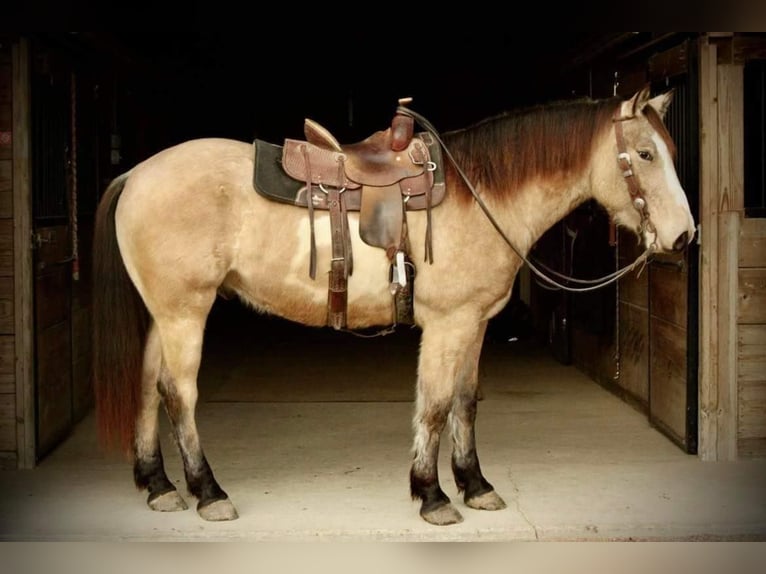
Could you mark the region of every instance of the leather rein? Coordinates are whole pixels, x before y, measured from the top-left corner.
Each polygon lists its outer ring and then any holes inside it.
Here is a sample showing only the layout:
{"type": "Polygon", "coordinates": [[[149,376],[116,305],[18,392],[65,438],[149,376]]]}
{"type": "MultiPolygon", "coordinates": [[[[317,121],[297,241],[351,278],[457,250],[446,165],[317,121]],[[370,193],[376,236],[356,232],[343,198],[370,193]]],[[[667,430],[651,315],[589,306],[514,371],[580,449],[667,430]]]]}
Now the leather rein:
{"type": "MultiPolygon", "coordinates": [[[[431,123],[422,116],[405,107],[400,106],[396,112],[412,116],[416,120],[437,140],[490,222],[519,258],[540,278],[557,288],[571,292],[583,292],[595,290],[609,285],[639,266],[639,274],[657,248],[655,243],[650,244],[643,253],[638,256],[634,262],[610,274],[594,280],[586,280],[570,277],[557,272],[540,263],[535,265],[514,245],[494,218],[476,190],[456,161],[431,123]],[[539,267],[544,268],[547,273],[561,280],[585,286],[577,287],[568,286],[545,274],[539,267]]],[[[656,235],[656,230],[650,218],[643,192],[637,174],[633,171],[631,158],[626,149],[622,125],[624,121],[635,119],[635,115],[629,116],[617,116],[613,118],[618,151],[617,159],[630,194],[633,206],[641,216],[640,232],[648,231],[656,235]]]]}

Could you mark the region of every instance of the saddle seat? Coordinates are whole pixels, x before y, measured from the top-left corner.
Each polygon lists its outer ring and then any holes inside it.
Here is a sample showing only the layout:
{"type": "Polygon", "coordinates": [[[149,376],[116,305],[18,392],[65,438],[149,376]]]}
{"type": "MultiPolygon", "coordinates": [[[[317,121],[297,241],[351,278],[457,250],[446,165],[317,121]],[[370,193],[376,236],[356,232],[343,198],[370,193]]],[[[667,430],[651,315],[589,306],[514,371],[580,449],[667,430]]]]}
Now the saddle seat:
{"type": "Polygon", "coordinates": [[[353,144],[341,145],[329,131],[311,119],[305,119],[304,132],[307,142],[322,149],[344,155],[344,168],[347,177],[355,183],[373,186],[387,186],[406,178],[418,176],[425,170],[428,157],[422,145],[413,145],[412,130],[406,135],[401,135],[391,127],[374,133],[365,139],[353,144]]]}

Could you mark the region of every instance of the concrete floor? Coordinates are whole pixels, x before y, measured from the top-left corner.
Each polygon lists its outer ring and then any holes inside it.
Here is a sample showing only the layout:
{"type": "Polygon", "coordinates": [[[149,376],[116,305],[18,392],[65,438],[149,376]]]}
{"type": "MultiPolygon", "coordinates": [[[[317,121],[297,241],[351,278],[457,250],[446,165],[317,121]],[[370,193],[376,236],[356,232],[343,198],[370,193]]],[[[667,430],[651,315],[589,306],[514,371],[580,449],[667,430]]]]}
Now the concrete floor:
{"type": "MultiPolygon", "coordinates": [[[[575,370],[552,359],[547,351],[529,342],[487,342],[480,375],[485,399],[480,402],[477,429],[479,453],[485,475],[509,504],[506,510],[491,512],[468,509],[457,495],[449,468],[449,437],[444,436],[440,468],[442,486],[464,516],[464,522],[443,528],[422,521],[408,490],[417,333],[406,329],[383,339],[361,339],[347,335],[278,323],[272,329],[253,329],[259,319],[228,333],[212,320],[201,375],[197,420],[205,452],[216,476],[238,509],[239,520],[212,524],[199,518],[189,495],[190,510],[176,513],[152,513],[145,504],[145,495],[133,488],[131,464],[98,449],[93,414],[86,417],[63,443],[34,470],[0,472],[0,540],[5,541],[287,541],[328,540],[333,541],[766,540],[766,460],[708,464],[686,454],[648,424],[647,418],[575,370]],[[328,388],[327,379],[342,381],[328,388]]],[[[184,494],[180,461],[165,424],[162,435],[168,473],[184,494]]]]}

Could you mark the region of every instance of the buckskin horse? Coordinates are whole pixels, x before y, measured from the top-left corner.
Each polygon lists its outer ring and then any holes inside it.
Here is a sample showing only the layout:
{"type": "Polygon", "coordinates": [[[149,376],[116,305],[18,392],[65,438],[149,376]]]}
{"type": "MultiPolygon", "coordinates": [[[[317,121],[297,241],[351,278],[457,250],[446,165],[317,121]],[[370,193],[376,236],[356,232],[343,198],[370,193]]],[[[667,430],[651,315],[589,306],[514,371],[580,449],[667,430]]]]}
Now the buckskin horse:
{"type": "Polygon", "coordinates": [[[602,205],[614,223],[635,231],[647,254],[684,250],[695,234],[695,223],[674,167],[675,147],[663,120],[673,92],[651,96],[647,86],[630,98],[581,99],[552,103],[502,114],[440,136],[434,129],[414,133],[405,105],[390,127],[358,143],[342,145],[318,123],[306,119],[306,140],[285,140],[284,145],[198,138],[163,150],[113,180],[98,203],[94,245],[94,383],[97,422],[103,444],[121,449],[133,462],[135,486],[148,490],[148,505],[152,510],[173,511],[188,507],[165,472],[158,434],[158,406],[164,404],[182,460],[189,493],[197,498],[197,513],[205,520],[236,520],[238,513],[206,460],[194,420],[205,321],[219,293],[234,294],[255,310],[309,326],[351,330],[385,327],[408,321],[421,329],[414,406],[410,491],[424,521],[443,526],[463,519],[441,487],[436,469],[441,433],[447,427],[454,442],[451,460],[455,483],[468,508],[499,510],[506,506],[481,471],[474,432],[477,410],[478,366],[487,323],[508,303],[514,280],[532,247],[550,227],[588,199],[602,205]]]}

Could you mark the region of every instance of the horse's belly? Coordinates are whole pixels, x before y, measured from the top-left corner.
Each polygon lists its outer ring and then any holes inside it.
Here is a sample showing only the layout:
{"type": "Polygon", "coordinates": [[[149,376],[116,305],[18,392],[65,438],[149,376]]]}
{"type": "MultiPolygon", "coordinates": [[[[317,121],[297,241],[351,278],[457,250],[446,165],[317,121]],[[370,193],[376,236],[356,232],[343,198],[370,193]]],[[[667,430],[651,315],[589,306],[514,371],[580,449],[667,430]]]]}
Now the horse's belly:
{"type": "MultiPolygon", "coordinates": [[[[320,326],[327,324],[328,283],[332,249],[329,215],[325,212],[315,212],[314,233],[316,248],[316,274],[313,280],[310,275],[311,231],[307,211],[296,207],[269,202],[254,196],[249,209],[253,212],[246,219],[239,237],[239,248],[232,273],[227,279],[228,285],[258,310],[308,325],[320,326]]],[[[365,245],[359,237],[357,213],[350,213],[349,224],[352,241],[353,270],[347,281],[348,327],[355,328],[390,324],[393,316],[393,299],[389,290],[389,266],[384,250],[365,245]]]]}

